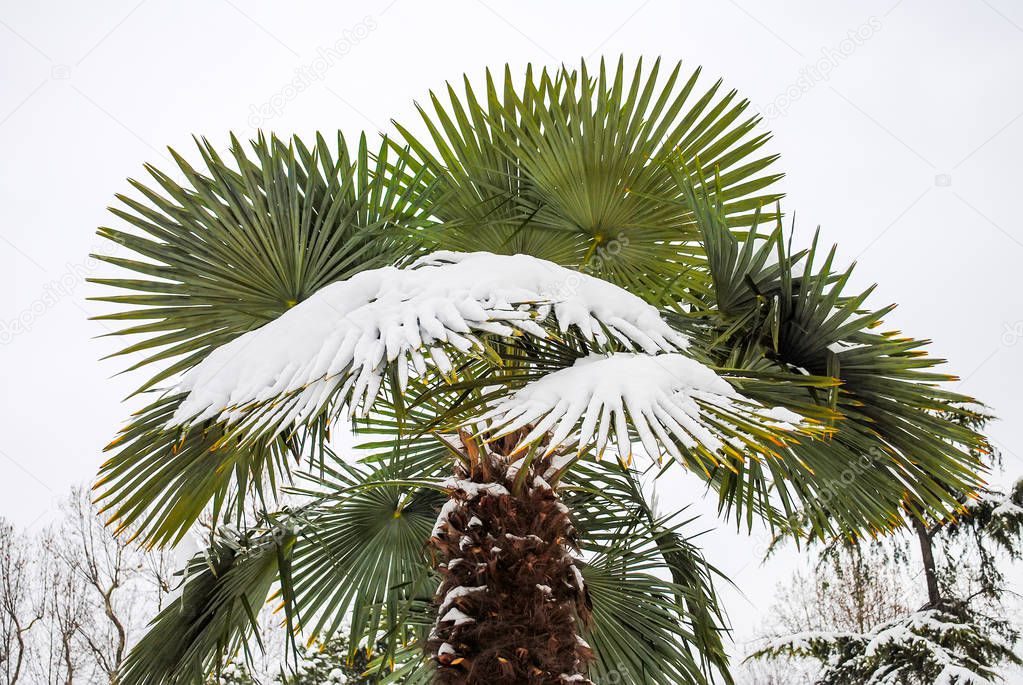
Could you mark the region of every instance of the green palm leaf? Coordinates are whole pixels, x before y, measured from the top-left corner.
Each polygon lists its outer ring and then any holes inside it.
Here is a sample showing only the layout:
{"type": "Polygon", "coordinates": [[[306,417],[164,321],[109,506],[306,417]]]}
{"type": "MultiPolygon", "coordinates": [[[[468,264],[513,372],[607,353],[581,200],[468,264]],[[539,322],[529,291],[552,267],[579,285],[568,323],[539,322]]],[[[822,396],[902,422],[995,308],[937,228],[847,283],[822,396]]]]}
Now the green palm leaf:
{"type": "MultiPolygon", "coordinates": [[[[248,151],[232,136],[232,164],[222,159],[208,141],[198,144],[207,171],[199,172],[174,153],[185,180],[183,186],[155,168],[147,167],[160,190],[132,181],[145,200],[119,196],[125,207],[111,210],[137,229],[133,232],[101,227],[99,233],[136,253],[140,259],[98,255],[100,259],[144,277],[93,279],[98,283],[132,293],[94,298],[126,307],[99,320],[135,322],[115,334],[139,339],[114,355],[147,355],[126,370],[163,363],[138,392],[146,391],[199,363],[213,350],[275,318],[325,286],[371,268],[389,265],[409,254],[400,237],[414,224],[428,193],[419,187],[415,196],[383,181],[381,172],[390,165],[386,141],[373,162],[364,137],[353,152],[339,134],[334,150],[320,135],[311,150],[296,138],[289,143],[260,136],[248,151]]],[[[246,493],[277,482],[289,472],[289,453],[300,454],[302,445],[281,439],[243,450],[218,427],[184,436],[164,429],[183,398],[166,395],[140,410],[108,449],[117,450],[101,471],[102,499],[108,512],[124,526],[139,523],[139,533],[150,543],[164,544],[180,539],[210,501],[215,513],[240,512],[246,493]]]]}
{"type": "Polygon", "coordinates": [[[133,648],[122,665],[118,682],[127,685],[171,685],[203,682],[205,675],[214,671],[226,656],[245,646],[245,639],[252,634],[256,617],[281,569],[286,568],[295,536],[285,528],[276,528],[271,532],[265,531],[240,535],[223,532],[210,550],[193,558],[188,565],[179,596],[154,619],[148,632],[133,648]]]}
{"type": "Polygon", "coordinates": [[[639,61],[630,75],[621,59],[613,70],[602,63],[594,76],[583,61],[579,70],[527,71],[523,82],[516,85],[507,66],[500,85],[488,70],[483,94],[478,96],[466,77],[462,97],[449,85],[447,106],[431,92],[432,115],[419,108],[435,151],[430,150],[399,124],[407,149],[406,184],[429,183],[440,193],[431,210],[438,221],[417,236],[432,248],[535,254],[567,266],[581,268],[651,299],[667,283],[677,283],[676,293],[685,293],[684,285],[705,290],[697,234],[687,207],[678,205],[679,190],[662,160],[673,157],[718,175],[727,210],[738,226],[749,221],[751,211],[780,197],[764,190],[781,176],[764,171],[777,157],[755,156],[770,136],[753,132],[760,118],[746,114],[748,101],[738,99],[735,90],[722,94],[720,80],[704,91],[698,90],[699,68],[685,78],[678,63],[662,78],[659,59],[648,72],[639,61]]]}
{"type": "Polygon", "coordinates": [[[425,547],[444,497],[437,489],[417,487],[393,479],[411,471],[406,463],[391,463],[375,469],[353,467],[335,459],[317,474],[303,476],[312,486],[295,492],[316,498],[316,504],[301,516],[301,524],[291,565],[295,612],[300,618],[301,629],[324,640],[335,634],[346,621],[353,651],[360,645],[388,644],[384,654],[392,654],[416,635],[403,626],[414,602],[429,602],[438,582],[425,547]]]}
{"type": "Polygon", "coordinates": [[[892,306],[873,311],[863,306],[874,287],[851,295],[844,293],[853,269],[835,270],[833,248],[821,261],[816,237],[808,251],[790,255],[784,243],[780,226],[767,238],[756,238],[756,230],[737,238],[714,200],[701,199],[683,176],[678,176],[695,206],[715,289],[698,307],[670,315],[675,324],[702,343],[705,361],[750,378],[737,383],[744,394],[763,403],[789,407],[812,417],[814,404],[821,419],[831,423],[834,433],[829,440],[794,443],[779,451],[781,458],[747,462],[736,472],[721,470],[712,475],[721,495],[721,506],[749,519],[756,510],[786,527],[805,515],[811,531],[819,535],[834,530],[880,532],[898,526],[906,504],[914,501],[926,512],[940,516],[960,507],[951,492],[976,490],[984,467],[974,454],[987,446],[984,438],[945,412],[949,403],[970,400],[940,385],[955,378],[932,370],[944,360],[929,358],[922,349],[928,341],[904,337],[898,332],[874,332],[892,306]]]}
{"type": "Polygon", "coordinates": [[[122,349],[117,355],[161,350],[128,368],[165,360],[176,360],[139,389],[146,389],[200,361],[209,351],[273,319],[324,286],[370,268],[388,265],[407,255],[393,229],[399,222],[406,229],[429,195],[421,187],[415,196],[384,183],[379,172],[389,164],[386,142],[373,162],[364,136],[352,152],[339,134],[334,150],[320,135],[311,151],[297,137],[289,143],[261,136],[251,144],[251,154],[232,136],[232,165],[223,159],[208,140],[197,144],[207,173],[194,169],[184,158],[172,151],[184,180],[184,186],[154,167],[146,166],[159,188],[154,190],[133,179],[131,183],[144,200],[118,195],[123,205],[110,210],[137,230],[133,232],[103,227],[98,233],[139,255],[139,260],[96,254],[97,258],[145,277],[92,279],[97,283],[132,292],[94,299],[134,307],[96,318],[111,321],[151,321],[117,331],[115,335],[141,335],[145,340],[122,349]]]}

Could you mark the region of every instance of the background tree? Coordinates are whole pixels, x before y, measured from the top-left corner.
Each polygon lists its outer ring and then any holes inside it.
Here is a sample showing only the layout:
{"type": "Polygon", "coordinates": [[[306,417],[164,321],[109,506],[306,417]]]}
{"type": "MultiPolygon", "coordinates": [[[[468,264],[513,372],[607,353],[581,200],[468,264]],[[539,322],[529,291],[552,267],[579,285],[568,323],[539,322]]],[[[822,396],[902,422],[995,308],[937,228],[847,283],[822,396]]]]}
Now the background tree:
{"type": "Polygon", "coordinates": [[[36,564],[31,543],[24,535],[16,532],[13,526],[0,519],[0,672],[3,676],[3,685],[12,685],[25,680],[24,676],[27,670],[26,658],[30,656],[30,632],[45,615],[36,581],[36,564]]]}
{"type": "MultiPolygon", "coordinates": [[[[930,523],[908,516],[907,526],[913,533],[909,538],[888,540],[882,544],[836,543],[826,548],[809,601],[798,593],[782,593],[781,605],[806,609],[805,620],[779,621],[779,636],[753,654],[755,659],[788,656],[812,657],[823,662],[815,682],[841,684],[886,677],[889,682],[911,685],[936,682],[964,685],[996,679],[999,665],[1023,663],[1012,647],[1019,641],[1020,627],[1007,601],[1008,589],[1002,568],[1007,560],[1018,560],[1023,550],[1023,481],[1018,481],[1005,491],[987,487],[977,492],[958,492],[961,508],[956,514],[930,523]],[[920,570],[912,575],[920,579],[915,587],[909,581],[907,571],[920,570]],[[835,586],[831,580],[837,576],[854,579],[835,586]],[[824,607],[843,608],[838,614],[824,607]],[[911,607],[898,604],[915,601],[911,607]]],[[[972,409],[958,418],[980,429],[990,417],[972,409]]],[[[995,467],[1002,464],[996,451],[989,456],[995,467]]],[[[781,607],[781,615],[800,617],[781,607]]]]}
{"type": "Polygon", "coordinates": [[[123,538],[115,538],[99,516],[86,490],[74,489],[60,508],[60,516],[53,524],[36,533],[18,533],[12,526],[0,520],[0,538],[4,542],[0,561],[0,603],[3,650],[0,654],[0,670],[7,683],[114,683],[124,653],[163,602],[171,586],[172,555],[163,550],[143,550],[123,538]]]}
{"type": "Polygon", "coordinates": [[[73,636],[87,653],[86,659],[91,668],[98,670],[108,683],[115,683],[120,665],[126,653],[132,633],[141,628],[151,615],[152,607],[161,607],[163,595],[169,592],[172,572],[169,554],[160,550],[143,550],[131,541],[129,536],[114,536],[99,515],[88,491],[76,489],[62,506],[62,520],[49,537],[48,550],[62,570],[71,576],[66,582],[79,588],[84,607],[73,636]]]}
{"type": "Polygon", "coordinates": [[[782,589],[771,615],[781,629],[791,633],[828,629],[842,631],[865,632],[907,613],[912,607],[917,595],[905,572],[905,566],[894,560],[903,553],[890,544],[879,542],[847,547],[839,544],[828,546],[820,556],[811,575],[797,573],[792,584],[782,589]]]}
{"type": "Polygon", "coordinates": [[[40,659],[37,664],[38,674],[43,681],[71,685],[77,678],[79,682],[88,677],[88,658],[81,648],[80,633],[85,623],[90,619],[84,582],[54,551],[59,542],[51,531],[46,532],[41,542],[44,553],[40,563],[42,570],[41,590],[46,621],[42,624],[40,659]]]}

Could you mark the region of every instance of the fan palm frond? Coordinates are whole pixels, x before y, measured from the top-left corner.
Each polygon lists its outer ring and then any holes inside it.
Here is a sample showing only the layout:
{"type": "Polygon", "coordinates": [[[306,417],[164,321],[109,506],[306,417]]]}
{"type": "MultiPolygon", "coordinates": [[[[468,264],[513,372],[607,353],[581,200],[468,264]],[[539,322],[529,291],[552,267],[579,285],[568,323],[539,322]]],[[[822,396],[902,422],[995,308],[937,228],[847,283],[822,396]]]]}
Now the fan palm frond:
{"type": "Polygon", "coordinates": [[[783,242],[780,224],[767,238],[756,238],[756,231],[736,237],[714,200],[698,196],[684,177],[679,178],[689,193],[702,234],[715,287],[712,295],[691,311],[669,314],[667,318],[694,339],[692,354],[748,380],[738,382],[741,393],[764,404],[787,406],[812,417],[810,403],[831,414],[833,433],[829,439],[788,444],[779,453],[782,459],[747,463],[737,473],[719,469],[715,475],[724,505],[750,517],[756,508],[780,522],[807,515],[813,532],[822,533],[834,524],[848,531],[887,531],[899,524],[906,502],[916,502],[933,513],[948,512],[960,506],[951,493],[976,490],[984,467],[975,454],[987,446],[982,436],[944,413],[950,403],[970,400],[941,385],[956,378],[929,370],[943,363],[922,351],[928,341],[903,337],[899,331],[874,332],[894,306],[873,310],[864,307],[873,287],[859,293],[845,294],[853,268],[836,271],[834,248],[821,261],[816,237],[808,251],[791,254],[783,242]],[[814,388],[809,379],[833,379],[814,388]]]}
{"type": "Polygon", "coordinates": [[[257,614],[282,568],[286,570],[295,536],[288,528],[278,527],[270,531],[249,532],[240,535],[223,530],[208,551],[193,558],[186,569],[179,596],[153,620],[147,633],[132,649],[122,665],[118,681],[127,685],[171,685],[203,682],[206,675],[216,670],[226,656],[245,645],[245,639],[253,633],[257,614]]]}
{"type": "Polygon", "coordinates": [[[96,278],[92,282],[132,292],[93,299],[133,307],[96,318],[109,321],[151,321],[116,331],[116,335],[142,336],[144,340],[118,351],[117,356],[160,350],[127,369],[164,361],[174,361],[140,388],[144,390],[196,364],[215,348],[274,319],[329,283],[347,279],[361,271],[391,264],[408,254],[394,228],[399,223],[406,231],[430,195],[425,186],[412,195],[384,182],[381,171],[390,164],[386,141],[373,162],[364,136],[353,151],[339,134],[334,150],[321,135],[311,150],[296,138],[287,143],[260,135],[249,151],[232,135],[231,162],[224,160],[208,140],[197,143],[206,173],[192,167],[181,155],[171,150],[185,185],[152,166],[145,167],[159,186],[157,190],[131,179],[142,200],[118,194],[123,207],[111,207],[112,213],[132,226],[136,232],[104,227],[98,233],[138,255],[139,260],[101,254],[94,257],[137,274],[143,278],[96,278]]]}
{"type": "Polygon", "coordinates": [[[603,578],[602,590],[593,594],[594,626],[601,625],[604,618],[595,612],[613,613],[617,604],[648,612],[643,624],[635,624],[626,616],[618,618],[615,626],[602,631],[601,638],[619,658],[605,657],[602,649],[596,648],[599,666],[610,681],[613,672],[626,682],[642,683],[650,674],[649,663],[666,663],[663,673],[688,674],[687,678],[672,682],[714,682],[716,673],[727,683],[732,683],[722,637],[728,625],[716,593],[714,582],[727,579],[705,560],[702,553],[682,531],[696,521],[695,517],[679,520],[685,509],[663,518],[656,515],[639,481],[639,471],[587,460],[566,474],[561,487],[592,564],[583,569],[584,578],[603,578]],[[666,658],[662,653],[671,642],[680,639],[692,648],[691,654],[666,658]],[[701,662],[698,673],[690,656],[701,662]],[[637,600],[648,603],[638,609],[637,600]]]}
{"type": "Polygon", "coordinates": [[[325,640],[339,631],[344,621],[353,652],[361,645],[387,644],[383,654],[390,655],[418,636],[406,624],[415,603],[428,603],[438,583],[426,546],[445,495],[437,488],[415,486],[415,480],[395,480],[405,474],[421,475],[398,461],[377,468],[353,467],[336,458],[317,473],[302,475],[308,486],[294,492],[314,497],[315,504],[302,514],[291,565],[293,607],[302,631],[325,640]]]}
{"type": "Polygon", "coordinates": [[[698,68],[686,77],[679,62],[663,76],[659,60],[647,71],[640,60],[630,75],[622,58],[613,68],[601,63],[595,74],[583,62],[577,71],[565,67],[552,72],[527,70],[523,83],[516,83],[506,66],[502,84],[488,71],[484,89],[478,96],[466,76],[462,97],[449,84],[446,104],[431,92],[432,113],[419,107],[433,151],[398,123],[408,150],[406,175],[434,185],[440,193],[432,211],[438,222],[417,235],[431,248],[532,254],[571,267],[584,269],[652,300],[670,283],[674,293],[685,295],[687,286],[705,290],[697,234],[687,207],[678,205],[678,188],[661,162],[669,156],[718,175],[728,213],[738,225],[748,221],[751,211],[781,196],[766,189],[781,176],[766,170],[777,156],[757,156],[770,135],[755,132],[760,117],[747,115],[748,101],[739,99],[735,91],[722,92],[720,80],[703,91],[698,68]]]}
{"type": "Polygon", "coordinates": [[[364,645],[388,644],[385,654],[392,654],[414,637],[403,625],[415,603],[428,602],[437,583],[425,544],[444,496],[436,489],[380,479],[399,474],[393,466],[375,470],[347,465],[330,452],[319,475],[306,474],[311,486],[294,491],[303,498],[304,504],[261,518],[274,524],[235,533],[223,528],[212,547],[190,561],[179,599],[160,614],[125,662],[125,683],[163,683],[198,682],[228,655],[248,645],[257,612],[270,599],[281,602],[289,632],[327,640],[338,632],[344,621],[353,651],[364,645]]]}
{"type": "MultiPolygon", "coordinates": [[[[412,194],[386,183],[381,172],[392,164],[385,141],[373,162],[365,138],[351,151],[340,134],[334,149],[319,135],[312,150],[296,138],[288,143],[259,136],[248,151],[232,136],[232,165],[206,140],[198,145],[206,171],[201,173],[174,152],[185,181],[180,185],[167,174],[147,166],[159,189],[130,181],[144,199],[118,195],[124,207],[110,210],[137,230],[101,228],[98,233],[137,254],[135,259],[99,254],[97,258],[137,274],[137,278],[99,278],[93,282],[131,292],[94,298],[127,308],[97,318],[130,323],[115,334],[139,339],[116,355],[148,355],[127,369],[163,364],[138,391],[147,391],[192,367],[234,339],[273,320],[329,284],[407,257],[410,249],[402,241],[428,197],[424,187],[412,194]]],[[[184,436],[163,429],[180,408],[181,396],[164,396],[140,410],[108,449],[118,450],[100,471],[106,509],[125,526],[140,522],[139,532],[148,542],[163,544],[178,540],[209,502],[222,514],[231,495],[278,481],[288,473],[288,454],[298,446],[280,439],[242,450],[217,427],[184,436]]]]}

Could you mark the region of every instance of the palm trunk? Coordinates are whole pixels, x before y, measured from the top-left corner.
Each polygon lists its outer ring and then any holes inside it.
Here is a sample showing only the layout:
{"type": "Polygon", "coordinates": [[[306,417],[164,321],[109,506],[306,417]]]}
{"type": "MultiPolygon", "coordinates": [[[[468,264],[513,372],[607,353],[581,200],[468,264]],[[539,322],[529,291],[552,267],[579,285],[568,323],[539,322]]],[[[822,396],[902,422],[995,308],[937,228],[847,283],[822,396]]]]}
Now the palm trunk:
{"type": "Polygon", "coordinates": [[[570,552],[576,543],[568,509],[543,477],[550,463],[540,458],[521,476],[508,469],[506,455],[515,442],[508,439],[481,451],[470,438],[462,437],[468,460],[449,484],[451,497],[439,517],[432,543],[439,554],[439,568],[444,578],[438,590],[439,615],[427,647],[437,664],[435,682],[444,685],[478,684],[497,685],[549,685],[567,683],[590,683],[583,673],[593,653],[579,635],[577,621],[588,617],[584,584],[570,552]]]}

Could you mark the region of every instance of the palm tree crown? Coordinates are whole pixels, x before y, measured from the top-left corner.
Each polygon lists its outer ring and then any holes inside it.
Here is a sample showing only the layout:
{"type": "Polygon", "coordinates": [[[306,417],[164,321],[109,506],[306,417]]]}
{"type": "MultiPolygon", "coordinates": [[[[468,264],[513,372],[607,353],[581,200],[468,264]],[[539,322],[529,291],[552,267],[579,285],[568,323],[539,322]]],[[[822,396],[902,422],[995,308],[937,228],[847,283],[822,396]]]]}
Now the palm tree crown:
{"type": "Polygon", "coordinates": [[[874,330],[888,311],[864,309],[868,293],[844,294],[851,271],[835,271],[833,250],[821,262],[817,246],[792,254],[782,239],[769,156],[757,156],[766,140],[733,92],[697,91],[698,75],[620,63],[614,68],[528,72],[522,83],[486,75],[485,92],[448,90],[448,105],[431,94],[432,114],[420,109],[429,140],[419,141],[402,126],[372,154],[364,137],[353,151],[339,134],[336,145],[259,137],[248,150],[232,136],[231,163],[201,141],[202,172],[175,154],[185,183],[150,168],[159,190],[131,181],[143,199],[120,196],[127,209],[112,210],[135,230],[99,229],[139,258],[99,257],[137,275],[100,281],[128,292],[100,298],[128,307],[101,318],[130,322],[119,334],[143,336],[121,353],[149,353],[131,368],[162,364],[138,392],[155,396],[122,431],[100,476],[100,497],[118,525],[156,546],[177,543],[203,515],[215,523],[210,549],[190,564],[179,601],[162,613],[125,663],[123,683],[193,683],[246,643],[254,611],[272,594],[281,601],[289,627],[326,639],[347,621],[354,645],[387,643],[378,667],[385,682],[600,682],[612,673],[635,684],[730,681],[720,635],[725,623],[711,585],[715,573],[681,531],[684,521],[655,514],[632,463],[635,444],[647,465],[666,456],[715,488],[723,512],[800,537],[876,534],[898,528],[909,517],[943,516],[961,505],[954,495],[979,485],[981,437],[948,415],[949,403],[966,399],[942,388],[920,341],[874,330]],[[358,454],[339,454],[331,429],[339,424],[365,441],[358,454]],[[600,459],[612,442],[618,458],[600,459]]]}

